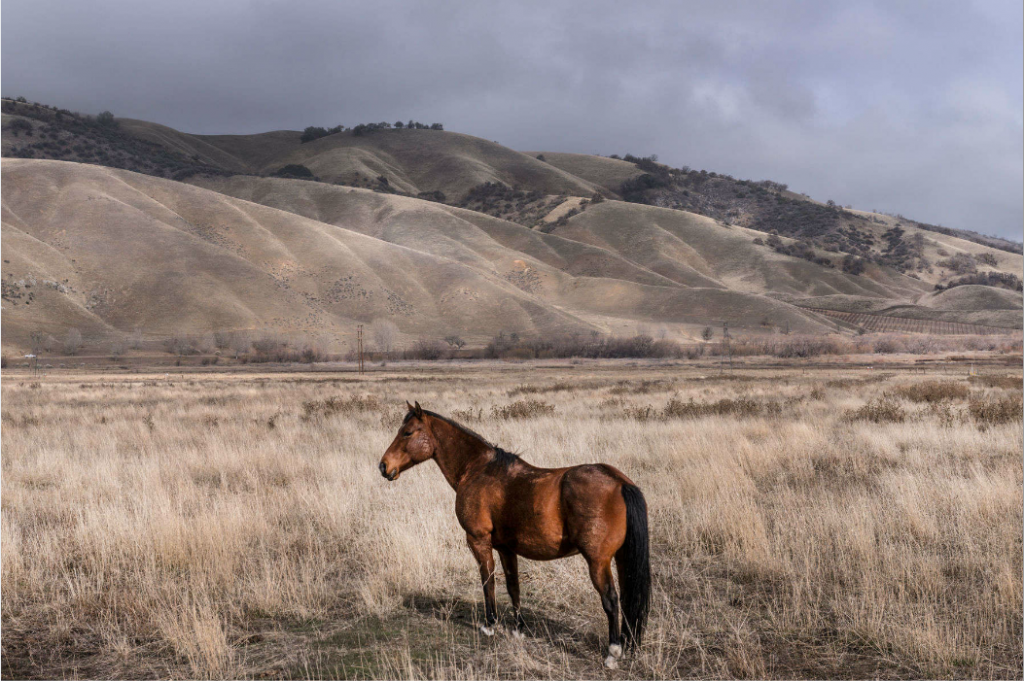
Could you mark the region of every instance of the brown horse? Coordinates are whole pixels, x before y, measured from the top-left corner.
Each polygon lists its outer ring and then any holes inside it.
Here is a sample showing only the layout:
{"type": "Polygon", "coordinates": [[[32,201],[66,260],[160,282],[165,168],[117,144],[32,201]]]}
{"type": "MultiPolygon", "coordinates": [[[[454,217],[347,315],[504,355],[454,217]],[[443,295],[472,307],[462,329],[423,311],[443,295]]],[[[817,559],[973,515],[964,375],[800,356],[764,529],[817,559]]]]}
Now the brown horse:
{"type": "Polygon", "coordinates": [[[580,553],[587,561],[591,579],[608,617],[609,645],[605,665],[613,669],[625,645],[639,646],[649,606],[650,580],[647,510],[642,492],[623,473],[606,464],[592,464],[553,469],[537,468],[515,455],[495,447],[474,432],[442,416],[422,409],[417,401],[410,409],[378,467],[383,476],[393,482],[403,471],[432,458],[456,493],[456,514],[480,568],[485,600],[485,618],[482,633],[493,636],[496,619],[493,549],[499,554],[515,618],[514,636],[521,636],[524,622],[520,612],[518,555],[533,560],[551,560],[580,553]],[[619,601],[610,568],[614,556],[622,595],[623,619],[619,628],[619,601]]]}

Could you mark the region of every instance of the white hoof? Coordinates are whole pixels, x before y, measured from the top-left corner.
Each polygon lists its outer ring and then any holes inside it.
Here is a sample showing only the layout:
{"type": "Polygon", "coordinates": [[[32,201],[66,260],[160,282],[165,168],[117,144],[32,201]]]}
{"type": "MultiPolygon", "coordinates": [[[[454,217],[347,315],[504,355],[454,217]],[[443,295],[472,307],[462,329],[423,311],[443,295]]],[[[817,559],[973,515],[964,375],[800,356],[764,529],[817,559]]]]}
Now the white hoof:
{"type": "Polygon", "coordinates": [[[608,669],[618,669],[618,664],[615,658],[610,655],[604,659],[604,667],[608,669]]]}
{"type": "Polygon", "coordinates": [[[525,634],[520,630],[516,629],[512,629],[511,632],[513,638],[518,639],[523,639],[525,638],[525,634]]]}
{"type": "Polygon", "coordinates": [[[618,644],[610,644],[608,650],[609,656],[615,659],[621,659],[623,652],[622,646],[618,644]]]}
{"type": "Polygon", "coordinates": [[[485,636],[494,636],[496,630],[492,627],[482,626],[481,625],[480,630],[485,636]]]}

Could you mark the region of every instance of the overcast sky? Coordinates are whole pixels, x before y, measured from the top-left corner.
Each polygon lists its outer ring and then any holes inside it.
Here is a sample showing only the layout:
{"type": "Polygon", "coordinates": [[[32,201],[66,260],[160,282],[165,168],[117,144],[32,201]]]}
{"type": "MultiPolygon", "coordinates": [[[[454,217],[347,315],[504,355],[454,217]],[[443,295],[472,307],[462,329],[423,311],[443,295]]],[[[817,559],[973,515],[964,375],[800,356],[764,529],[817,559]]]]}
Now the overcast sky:
{"type": "Polygon", "coordinates": [[[917,219],[1021,239],[1024,216],[1024,122],[1022,104],[1024,18],[1020,0],[976,2],[728,1],[643,3],[551,2],[392,3],[388,2],[177,0],[146,2],[2,0],[2,93],[91,113],[109,109],[119,116],[152,120],[192,133],[241,133],[397,119],[444,123],[447,129],[481,136],[520,150],[657,154],[664,163],[725,172],[740,178],[777,180],[819,199],[904,214],[917,219]]]}

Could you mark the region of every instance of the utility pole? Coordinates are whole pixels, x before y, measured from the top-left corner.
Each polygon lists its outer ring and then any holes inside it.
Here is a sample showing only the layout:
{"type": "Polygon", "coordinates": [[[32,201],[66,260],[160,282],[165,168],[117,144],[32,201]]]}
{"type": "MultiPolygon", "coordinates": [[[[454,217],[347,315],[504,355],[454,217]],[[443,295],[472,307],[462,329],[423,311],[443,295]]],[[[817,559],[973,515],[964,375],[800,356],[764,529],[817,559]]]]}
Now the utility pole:
{"type": "Polygon", "coordinates": [[[364,374],[363,344],[363,325],[359,324],[357,327],[358,365],[358,374],[364,374]]]}

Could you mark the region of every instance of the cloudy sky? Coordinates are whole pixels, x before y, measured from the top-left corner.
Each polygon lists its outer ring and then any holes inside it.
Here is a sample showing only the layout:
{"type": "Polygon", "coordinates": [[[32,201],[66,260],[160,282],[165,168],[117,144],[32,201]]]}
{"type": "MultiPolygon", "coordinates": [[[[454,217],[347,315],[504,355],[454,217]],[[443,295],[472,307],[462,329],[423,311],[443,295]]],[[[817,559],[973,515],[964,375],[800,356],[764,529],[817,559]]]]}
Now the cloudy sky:
{"type": "Polygon", "coordinates": [[[152,2],[2,0],[2,92],[89,113],[109,109],[119,116],[153,120],[191,133],[239,133],[411,118],[491,139],[520,150],[658,154],[662,162],[724,172],[741,178],[778,180],[819,199],[903,214],[922,220],[1021,239],[1024,216],[1024,122],[1022,104],[1024,18],[1020,1],[736,1],[623,3],[619,2],[392,2],[187,0],[152,2]]]}

